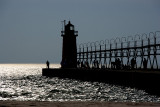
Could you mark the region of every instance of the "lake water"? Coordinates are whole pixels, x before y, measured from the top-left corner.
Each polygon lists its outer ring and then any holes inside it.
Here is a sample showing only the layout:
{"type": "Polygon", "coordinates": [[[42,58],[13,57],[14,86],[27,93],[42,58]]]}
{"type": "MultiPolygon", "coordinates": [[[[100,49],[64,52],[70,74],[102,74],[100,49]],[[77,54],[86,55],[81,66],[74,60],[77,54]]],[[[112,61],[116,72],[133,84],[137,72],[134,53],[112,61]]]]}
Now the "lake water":
{"type": "MultiPolygon", "coordinates": [[[[28,101],[104,101],[125,102],[160,102],[160,97],[154,96],[149,94],[142,90],[138,90],[133,88],[118,86],[105,83],[93,82],[86,82],[77,80],[69,79],[60,79],[56,77],[52,78],[50,78],[42,76],[42,68],[44,68],[47,66],[44,64],[0,64],[0,100],[7,100],[28,101]]],[[[55,64],[51,64],[51,67],[59,67],[59,65],[55,64]]]]}

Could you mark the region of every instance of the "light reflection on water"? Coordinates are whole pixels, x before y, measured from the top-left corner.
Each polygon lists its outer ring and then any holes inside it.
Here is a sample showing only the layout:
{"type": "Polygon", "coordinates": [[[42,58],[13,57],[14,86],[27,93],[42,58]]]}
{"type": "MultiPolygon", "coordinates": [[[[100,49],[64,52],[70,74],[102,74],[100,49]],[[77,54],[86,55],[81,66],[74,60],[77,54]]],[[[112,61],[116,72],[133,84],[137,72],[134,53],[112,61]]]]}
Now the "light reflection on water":
{"type": "MultiPolygon", "coordinates": [[[[11,100],[26,101],[30,100],[47,101],[106,101],[125,102],[129,101],[134,102],[160,102],[160,98],[158,97],[149,95],[145,92],[141,90],[137,90],[132,88],[117,86],[104,83],[92,82],[87,82],[69,79],[60,79],[56,77],[54,78],[50,78],[41,76],[42,70],[42,68],[46,67],[45,64],[0,64],[0,100],[11,100]]],[[[54,67],[59,67],[59,65],[52,64],[51,66],[54,67]]]]}

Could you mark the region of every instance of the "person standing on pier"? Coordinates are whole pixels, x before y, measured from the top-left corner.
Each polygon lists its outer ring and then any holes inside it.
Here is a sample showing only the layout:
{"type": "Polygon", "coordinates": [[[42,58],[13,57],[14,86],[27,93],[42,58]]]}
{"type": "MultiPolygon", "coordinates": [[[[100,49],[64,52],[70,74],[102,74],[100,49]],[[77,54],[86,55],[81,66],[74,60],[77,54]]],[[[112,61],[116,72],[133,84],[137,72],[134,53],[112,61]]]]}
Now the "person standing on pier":
{"type": "Polygon", "coordinates": [[[49,64],[50,64],[48,60],[47,60],[46,64],[48,69],[49,69],[49,64]]]}
{"type": "Polygon", "coordinates": [[[134,69],[135,67],[136,61],[133,57],[131,60],[131,69],[134,69]]]}

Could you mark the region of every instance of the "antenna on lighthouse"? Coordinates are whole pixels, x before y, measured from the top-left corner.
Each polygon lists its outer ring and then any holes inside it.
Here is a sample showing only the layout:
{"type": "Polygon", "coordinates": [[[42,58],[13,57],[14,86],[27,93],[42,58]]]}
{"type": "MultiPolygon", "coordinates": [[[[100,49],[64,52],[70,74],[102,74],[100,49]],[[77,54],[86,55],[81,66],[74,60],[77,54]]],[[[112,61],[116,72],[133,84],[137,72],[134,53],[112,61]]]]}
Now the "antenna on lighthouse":
{"type": "Polygon", "coordinates": [[[62,26],[62,30],[63,32],[66,24],[66,20],[62,21],[61,20],[62,26]]]}

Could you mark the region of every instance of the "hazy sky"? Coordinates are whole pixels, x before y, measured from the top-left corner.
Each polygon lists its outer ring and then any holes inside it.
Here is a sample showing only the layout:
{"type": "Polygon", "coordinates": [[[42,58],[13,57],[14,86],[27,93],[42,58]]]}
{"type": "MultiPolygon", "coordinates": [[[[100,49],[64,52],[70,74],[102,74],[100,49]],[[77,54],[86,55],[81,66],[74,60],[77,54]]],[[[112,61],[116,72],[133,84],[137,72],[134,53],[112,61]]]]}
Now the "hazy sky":
{"type": "Polygon", "coordinates": [[[75,25],[75,29],[79,31],[77,39],[78,43],[82,43],[95,41],[100,40],[133,35],[138,34],[153,32],[159,30],[160,32],[160,0],[0,0],[0,63],[45,63],[46,60],[48,60],[52,63],[58,63],[61,61],[62,43],[62,38],[60,32],[62,27],[61,22],[63,20],[71,20],[71,23],[75,25]]]}

